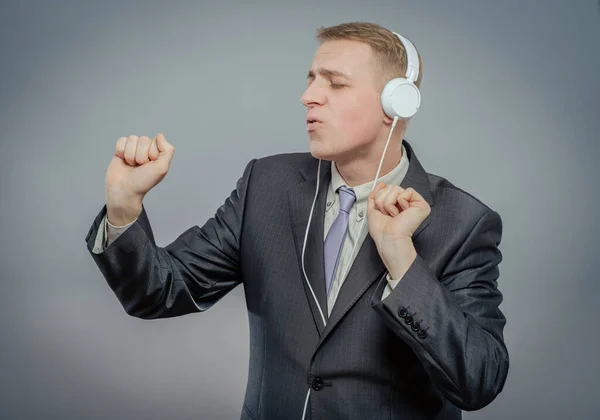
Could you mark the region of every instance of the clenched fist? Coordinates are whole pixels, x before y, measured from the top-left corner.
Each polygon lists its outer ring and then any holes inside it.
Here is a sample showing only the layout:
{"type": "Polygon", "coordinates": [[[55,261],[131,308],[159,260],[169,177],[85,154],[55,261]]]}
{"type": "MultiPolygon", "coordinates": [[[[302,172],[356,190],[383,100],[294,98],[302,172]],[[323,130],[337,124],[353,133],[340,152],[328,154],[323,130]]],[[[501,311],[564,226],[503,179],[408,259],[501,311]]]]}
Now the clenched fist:
{"type": "Polygon", "coordinates": [[[411,187],[405,189],[398,185],[386,185],[381,181],[368,196],[368,203],[367,216],[369,227],[369,232],[375,243],[378,251],[392,279],[401,279],[417,256],[412,240],[412,235],[430,213],[431,209],[428,203],[416,190],[411,187]]]}
{"type": "Polygon", "coordinates": [[[141,204],[145,195],[167,175],[174,152],[174,148],[160,132],[153,140],[145,136],[139,137],[134,135],[119,138],[116,144],[116,151],[108,167],[106,175],[106,197],[109,221],[120,225],[134,219],[134,213],[141,209],[141,204]]]}

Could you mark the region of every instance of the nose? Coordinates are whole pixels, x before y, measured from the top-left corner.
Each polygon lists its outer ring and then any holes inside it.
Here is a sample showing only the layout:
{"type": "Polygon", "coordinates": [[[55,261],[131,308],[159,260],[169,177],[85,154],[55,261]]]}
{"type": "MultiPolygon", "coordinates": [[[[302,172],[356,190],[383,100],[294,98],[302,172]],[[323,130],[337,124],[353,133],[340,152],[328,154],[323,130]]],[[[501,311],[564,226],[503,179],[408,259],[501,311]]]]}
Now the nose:
{"type": "Polygon", "coordinates": [[[301,97],[300,100],[305,107],[311,107],[317,105],[323,105],[325,100],[325,96],[322,90],[317,85],[316,81],[308,85],[301,97]]]}

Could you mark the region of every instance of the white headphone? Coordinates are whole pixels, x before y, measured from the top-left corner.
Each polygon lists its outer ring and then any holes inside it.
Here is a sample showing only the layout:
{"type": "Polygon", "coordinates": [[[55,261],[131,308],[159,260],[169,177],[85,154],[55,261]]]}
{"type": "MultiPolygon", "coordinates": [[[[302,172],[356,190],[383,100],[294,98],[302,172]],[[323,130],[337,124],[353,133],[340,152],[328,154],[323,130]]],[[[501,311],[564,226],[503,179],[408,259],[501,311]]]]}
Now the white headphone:
{"type": "Polygon", "coordinates": [[[419,89],[414,83],[418,78],[419,74],[419,60],[417,51],[411,41],[397,33],[394,32],[403,45],[406,52],[407,60],[406,76],[403,78],[395,78],[386,83],[381,95],[381,101],[384,112],[391,118],[397,117],[403,119],[411,118],[418,111],[421,101],[421,95],[419,89]]]}

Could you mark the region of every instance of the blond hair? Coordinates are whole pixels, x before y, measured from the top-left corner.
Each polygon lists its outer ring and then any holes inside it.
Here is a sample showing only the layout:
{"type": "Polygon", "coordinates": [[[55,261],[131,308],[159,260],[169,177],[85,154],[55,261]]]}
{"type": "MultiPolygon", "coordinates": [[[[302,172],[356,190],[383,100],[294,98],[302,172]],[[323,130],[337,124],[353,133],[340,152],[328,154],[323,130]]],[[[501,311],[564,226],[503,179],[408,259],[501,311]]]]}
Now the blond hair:
{"type": "MultiPolygon", "coordinates": [[[[393,78],[406,76],[407,58],[406,52],[399,38],[391,31],[375,23],[363,22],[349,22],[333,26],[327,27],[321,27],[317,29],[316,39],[321,43],[332,40],[352,40],[364,43],[370,45],[378,60],[380,75],[384,83],[393,78]]],[[[415,83],[416,87],[420,87],[423,71],[421,56],[417,52],[419,59],[419,74],[415,83]]]]}

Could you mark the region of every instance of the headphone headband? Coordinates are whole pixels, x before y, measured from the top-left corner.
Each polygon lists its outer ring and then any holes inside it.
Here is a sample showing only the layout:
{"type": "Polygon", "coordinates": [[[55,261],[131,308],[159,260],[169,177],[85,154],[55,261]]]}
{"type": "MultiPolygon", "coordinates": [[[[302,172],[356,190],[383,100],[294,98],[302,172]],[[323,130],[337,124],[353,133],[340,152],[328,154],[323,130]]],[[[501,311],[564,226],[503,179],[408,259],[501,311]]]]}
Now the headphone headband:
{"type": "Polygon", "coordinates": [[[393,32],[400,40],[403,45],[406,52],[407,60],[407,65],[406,74],[405,78],[409,80],[414,83],[418,79],[419,73],[419,62],[417,50],[410,40],[395,32],[393,32]]]}

